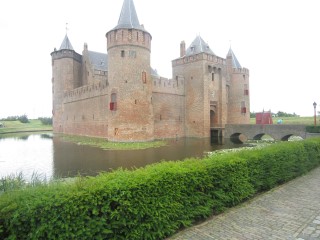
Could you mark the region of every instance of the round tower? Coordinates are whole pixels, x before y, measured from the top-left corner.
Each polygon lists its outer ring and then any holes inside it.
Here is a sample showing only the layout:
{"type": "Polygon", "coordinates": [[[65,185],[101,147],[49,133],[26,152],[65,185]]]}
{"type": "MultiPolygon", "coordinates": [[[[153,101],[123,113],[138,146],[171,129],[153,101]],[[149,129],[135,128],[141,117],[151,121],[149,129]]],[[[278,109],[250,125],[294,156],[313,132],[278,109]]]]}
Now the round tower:
{"type": "Polygon", "coordinates": [[[250,124],[250,111],[249,74],[249,70],[245,68],[241,67],[241,66],[235,55],[230,47],[229,51],[227,55],[227,67],[230,78],[230,85],[228,97],[229,97],[228,108],[228,124],[250,124]]]}
{"type": "Polygon", "coordinates": [[[152,37],[139,22],[135,9],[134,4],[132,0],[124,0],[123,6],[117,26],[111,30],[106,34],[108,55],[109,110],[108,119],[108,137],[110,141],[121,141],[125,142],[138,141],[150,141],[154,139],[154,123],[152,101],[152,87],[150,62],[151,42],[152,37]]]}
{"type": "Polygon", "coordinates": [[[64,130],[64,106],[63,104],[64,94],[68,91],[72,90],[80,85],[81,63],[81,55],[80,55],[74,51],[72,46],[67,35],[66,35],[63,41],[59,50],[55,50],[51,53],[52,61],[52,89],[53,107],[52,111],[53,117],[53,132],[58,132],[62,133],[64,130]]]}

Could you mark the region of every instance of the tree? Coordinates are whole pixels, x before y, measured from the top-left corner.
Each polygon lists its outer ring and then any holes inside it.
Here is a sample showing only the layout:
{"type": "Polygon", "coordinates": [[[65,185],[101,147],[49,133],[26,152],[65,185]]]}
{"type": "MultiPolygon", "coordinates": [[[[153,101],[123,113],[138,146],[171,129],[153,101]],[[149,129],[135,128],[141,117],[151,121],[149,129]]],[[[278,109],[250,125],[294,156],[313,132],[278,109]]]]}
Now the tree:
{"type": "Polygon", "coordinates": [[[26,114],[19,116],[18,119],[21,123],[29,123],[29,120],[26,114]]]}

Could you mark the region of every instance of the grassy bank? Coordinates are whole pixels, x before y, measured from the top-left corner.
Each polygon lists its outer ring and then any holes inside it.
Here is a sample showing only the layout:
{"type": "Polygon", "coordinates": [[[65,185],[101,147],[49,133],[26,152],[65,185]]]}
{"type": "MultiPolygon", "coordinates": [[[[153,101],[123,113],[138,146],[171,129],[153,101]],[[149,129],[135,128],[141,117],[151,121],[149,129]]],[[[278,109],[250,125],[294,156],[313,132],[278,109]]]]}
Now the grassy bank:
{"type": "MultiPolygon", "coordinates": [[[[314,123],[314,117],[310,116],[312,117],[276,117],[272,118],[273,122],[273,124],[277,124],[277,121],[280,119],[284,120],[283,121],[282,125],[283,124],[302,125],[313,125],[314,123]]],[[[255,118],[251,118],[250,121],[251,124],[255,124],[256,121],[255,118]]],[[[319,119],[320,121],[320,118],[318,119],[317,117],[317,123],[320,124],[319,119]]]]}
{"type": "Polygon", "coordinates": [[[109,142],[106,140],[101,138],[97,138],[81,136],[77,136],[63,135],[62,138],[65,141],[73,142],[78,144],[87,145],[93,146],[108,150],[136,150],[141,149],[154,148],[164,146],[167,144],[165,141],[161,141],[141,142],[124,143],[120,142],[109,142]]]}
{"type": "Polygon", "coordinates": [[[1,121],[1,123],[3,123],[5,127],[0,128],[0,134],[9,133],[29,132],[44,131],[52,131],[52,126],[48,125],[43,125],[40,120],[28,120],[31,122],[27,123],[22,123],[19,121],[1,121]]]}
{"type": "Polygon", "coordinates": [[[96,177],[80,178],[72,182],[57,183],[4,193],[0,197],[0,239],[162,239],[171,235],[183,227],[189,226],[194,222],[220,212],[227,208],[234,206],[262,191],[268,190],[303,174],[320,165],[320,139],[315,138],[296,142],[283,142],[274,144],[258,149],[251,149],[220,155],[214,155],[201,159],[190,159],[183,161],[158,163],[134,171],[118,170],[111,173],[105,173],[96,177]]]}

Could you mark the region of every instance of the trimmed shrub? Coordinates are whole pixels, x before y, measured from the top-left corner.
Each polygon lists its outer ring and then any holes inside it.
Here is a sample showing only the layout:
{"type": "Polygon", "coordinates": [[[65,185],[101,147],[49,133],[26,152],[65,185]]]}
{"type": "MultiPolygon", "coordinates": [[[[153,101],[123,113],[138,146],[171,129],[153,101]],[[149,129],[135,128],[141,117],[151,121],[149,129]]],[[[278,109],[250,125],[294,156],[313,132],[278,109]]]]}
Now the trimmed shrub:
{"type": "Polygon", "coordinates": [[[218,213],[229,207],[234,206],[258,193],[290,180],[312,169],[320,164],[320,139],[311,139],[306,141],[278,143],[261,149],[244,150],[236,153],[228,153],[224,155],[215,155],[202,159],[188,159],[184,161],[172,162],[164,162],[148,166],[134,171],[118,170],[111,173],[103,173],[96,177],[80,178],[68,183],[53,183],[46,186],[40,186],[12,192],[7,192],[0,195],[0,239],[162,239],[173,234],[182,227],[190,226],[194,222],[205,218],[214,213],[218,213]]]}
{"type": "Polygon", "coordinates": [[[306,126],[306,132],[313,133],[320,133],[320,126],[306,126]]]}

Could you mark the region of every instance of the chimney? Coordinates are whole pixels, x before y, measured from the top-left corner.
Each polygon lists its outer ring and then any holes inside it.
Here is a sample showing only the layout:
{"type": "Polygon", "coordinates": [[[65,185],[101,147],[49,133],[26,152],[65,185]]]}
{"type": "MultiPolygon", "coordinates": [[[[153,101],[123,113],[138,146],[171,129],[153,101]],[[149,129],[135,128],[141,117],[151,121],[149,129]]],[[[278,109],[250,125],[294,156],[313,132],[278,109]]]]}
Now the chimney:
{"type": "Polygon", "coordinates": [[[183,40],[180,44],[180,57],[182,57],[186,55],[186,50],[185,43],[183,40]]]}

